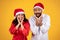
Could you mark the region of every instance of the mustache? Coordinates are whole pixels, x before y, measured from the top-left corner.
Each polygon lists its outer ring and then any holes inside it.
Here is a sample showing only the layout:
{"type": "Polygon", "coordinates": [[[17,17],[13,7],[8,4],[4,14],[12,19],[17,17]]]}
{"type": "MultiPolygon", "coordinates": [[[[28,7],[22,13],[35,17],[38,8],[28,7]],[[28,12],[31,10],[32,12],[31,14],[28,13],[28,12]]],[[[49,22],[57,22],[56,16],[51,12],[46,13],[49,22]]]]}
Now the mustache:
{"type": "Polygon", "coordinates": [[[37,17],[39,18],[40,17],[42,13],[34,13],[36,16],[37,17]]]}

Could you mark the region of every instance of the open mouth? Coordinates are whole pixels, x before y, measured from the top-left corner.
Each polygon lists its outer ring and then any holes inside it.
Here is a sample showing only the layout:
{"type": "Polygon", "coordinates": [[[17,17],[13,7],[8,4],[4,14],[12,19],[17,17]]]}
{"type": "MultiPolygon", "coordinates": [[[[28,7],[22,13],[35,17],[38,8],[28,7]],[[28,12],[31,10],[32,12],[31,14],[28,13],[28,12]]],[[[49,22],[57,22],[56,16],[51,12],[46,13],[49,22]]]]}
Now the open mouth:
{"type": "Polygon", "coordinates": [[[41,15],[41,13],[35,13],[35,14],[38,19],[41,15]]]}

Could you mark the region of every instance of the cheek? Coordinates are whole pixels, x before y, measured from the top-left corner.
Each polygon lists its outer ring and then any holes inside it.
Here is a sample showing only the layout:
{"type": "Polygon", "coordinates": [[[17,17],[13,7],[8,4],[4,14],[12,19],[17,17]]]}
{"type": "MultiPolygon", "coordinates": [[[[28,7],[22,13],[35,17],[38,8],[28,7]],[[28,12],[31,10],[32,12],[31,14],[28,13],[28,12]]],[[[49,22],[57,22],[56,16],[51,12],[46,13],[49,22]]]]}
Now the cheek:
{"type": "Polygon", "coordinates": [[[20,20],[20,16],[16,16],[18,17],[16,18],[20,20]]]}
{"type": "Polygon", "coordinates": [[[38,11],[41,13],[42,13],[42,10],[38,11]]]}
{"type": "Polygon", "coordinates": [[[17,16],[18,19],[20,19],[20,16],[17,16]]]}
{"type": "Polygon", "coordinates": [[[19,18],[24,19],[24,17],[22,16],[19,18]]]}
{"type": "Polygon", "coordinates": [[[24,19],[24,17],[20,17],[23,19],[24,19]]]}
{"type": "Polygon", "coordinates": [[[34,13],[37,13],[37,11],[34,11],[34,13]]]}
{"type": "Polygon", "coordinates": [[[32,11],[35,13],[37,13],[37,10],[32,11]]]}

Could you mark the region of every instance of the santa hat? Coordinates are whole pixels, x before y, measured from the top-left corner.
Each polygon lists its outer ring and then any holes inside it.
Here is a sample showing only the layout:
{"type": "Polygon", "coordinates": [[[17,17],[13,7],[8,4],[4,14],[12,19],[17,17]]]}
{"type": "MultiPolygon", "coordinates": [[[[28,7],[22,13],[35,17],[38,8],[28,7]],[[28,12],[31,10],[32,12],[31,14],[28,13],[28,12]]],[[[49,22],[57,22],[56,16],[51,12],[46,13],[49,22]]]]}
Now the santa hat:
{"type": "Polygon", "coordinates": [[[22,9],[15,9],[14,13],[14,17],[15,16],[19,14],[24,14],[24,10],[22,9]]]}
{"type": "Polygon", "coordinates": [[[34,9],[37,8],[39,8],[43,10],[44,9],[44,5],[41,3],[37,3],[34,5],[34,9]]]}

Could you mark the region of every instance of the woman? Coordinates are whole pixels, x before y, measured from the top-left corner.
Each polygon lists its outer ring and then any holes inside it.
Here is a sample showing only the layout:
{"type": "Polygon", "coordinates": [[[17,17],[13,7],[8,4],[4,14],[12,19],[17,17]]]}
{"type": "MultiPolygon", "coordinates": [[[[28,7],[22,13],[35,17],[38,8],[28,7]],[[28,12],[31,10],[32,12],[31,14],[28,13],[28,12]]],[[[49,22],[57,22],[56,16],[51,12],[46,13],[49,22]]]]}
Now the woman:
{"type": "Polygon", "coordinates": [[[25,16],[24,11],[23,9],[15,9],[14,14],[15,18],[12,22],[11,26],[9,30],[12,35],[13,35],[13,39],[11,40],[27,40],[27,36],[29,33],[30,26],[28,21],[25,16]]]}

